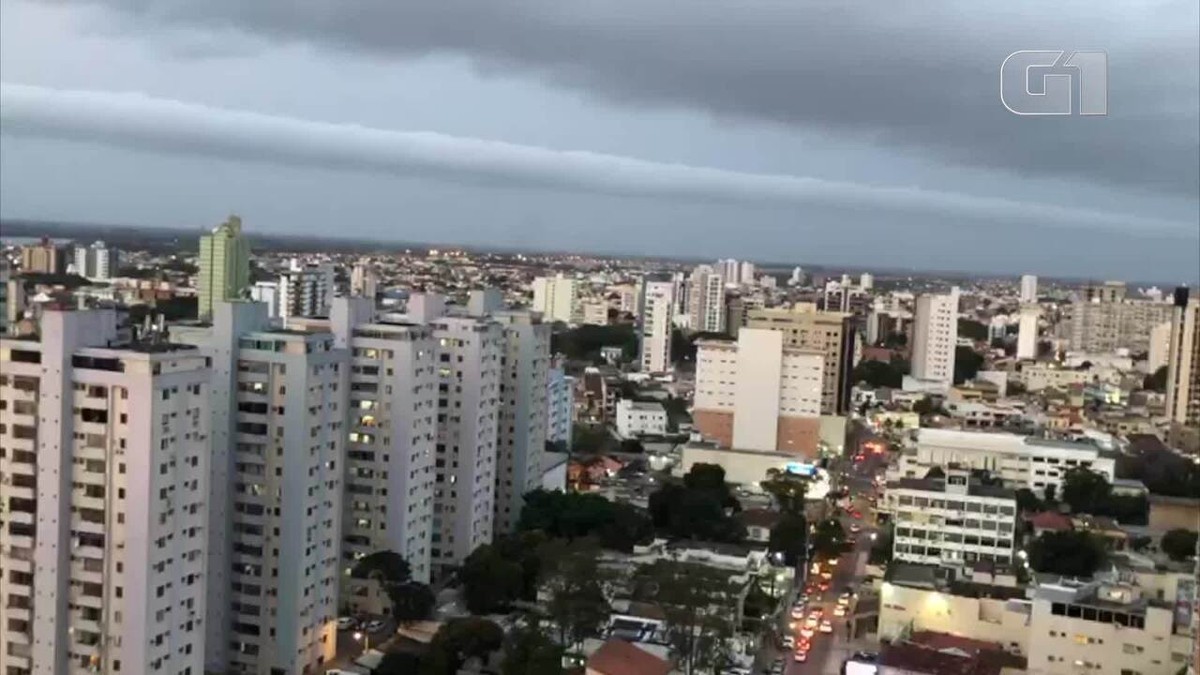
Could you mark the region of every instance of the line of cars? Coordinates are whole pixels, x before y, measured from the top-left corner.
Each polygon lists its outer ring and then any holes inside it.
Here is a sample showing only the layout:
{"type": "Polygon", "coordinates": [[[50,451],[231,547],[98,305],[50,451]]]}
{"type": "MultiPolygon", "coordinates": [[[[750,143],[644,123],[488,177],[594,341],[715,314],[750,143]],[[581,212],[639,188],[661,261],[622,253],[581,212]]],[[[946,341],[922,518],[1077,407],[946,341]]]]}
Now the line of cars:
{"type": "Polygon", "coordinates": [[[368,633],[375,633],[384,629],[386,625],[384,621],[380,619],[360,620],[354,617],[348,616],[338,617],[337,624],[338,631],[353,631],[362,630],[368,633]]]}

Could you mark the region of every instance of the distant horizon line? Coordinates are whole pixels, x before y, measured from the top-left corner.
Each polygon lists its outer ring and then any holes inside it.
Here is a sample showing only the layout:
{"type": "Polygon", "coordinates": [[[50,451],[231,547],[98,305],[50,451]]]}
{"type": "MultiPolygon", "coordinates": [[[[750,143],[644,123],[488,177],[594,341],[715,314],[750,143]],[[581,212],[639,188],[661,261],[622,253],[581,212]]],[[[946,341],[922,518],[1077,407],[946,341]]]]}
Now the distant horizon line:
{"type": "MultiPolygon", "coordinates": [[[[1129,280],[1097,276],[1067,276],[1035,274],[1031,272],[1002,272],[993,270],[969,271],[933,268],[889,267],[871,267],[858,264],[803,262],[757,261],[750,258],[719,254],[715,257],[652,255],[615,251],[585,251],[551,248],[520,248],[502,244],[472,244],[449,242],[408,241],[401,239],[383,239],[372,237],[347,237],[286,233],[275,233],[243,229],[244,234],[252,240],[273,239],[329,243],[358,244],[358,248],[369,249],[375,247],[435,250],[445,248],[453,248],[477,253],[526,254],[549,256],[575,256],[684,264],[703,264],[730,258],[753,263],[759,270],[790,270],[796,267],[838,271],[842,273],[868,273],[886,278],[895,278],[902,275],[975,279],[1015,278],[1018,282],[1024,274],[1033,274],[1041,281],[1092,283],[1108,281],[1120,281],[1134,287],[1155,287],[1168,289],[1183,285],[1194,287],[1200,283],[1200,277],[1184,282],[1129,280]]],[[[162,225],[139,225],[68,221],[64,220],[22,217],[0,217],[0,239],[31,238],[49,235],[53,232],[35,233],[32,228],[93,230],[97,231],[113,230],[134,232],[147,231],[176,235],[196,233],[197,237],[220,224],[188,226],[162,225]],[[30,233],[10,235],[6,227],[29,228],[30,233]]]]}

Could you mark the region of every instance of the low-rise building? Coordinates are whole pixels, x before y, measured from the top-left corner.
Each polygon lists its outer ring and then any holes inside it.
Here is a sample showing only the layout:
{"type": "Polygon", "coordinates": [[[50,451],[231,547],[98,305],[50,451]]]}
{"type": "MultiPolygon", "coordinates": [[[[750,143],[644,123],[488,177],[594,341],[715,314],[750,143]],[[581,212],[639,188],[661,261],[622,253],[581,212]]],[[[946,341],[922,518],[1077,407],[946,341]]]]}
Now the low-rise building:
{"type": "Polygon", "coordinates": [[[667,431],[667,412],[661,404],[654,402],[635,401],[628,399],[621,399],[617,404],[616,425],[618,434],[624,438],[630,438],[648,435],[664,435],[667,431]]]}

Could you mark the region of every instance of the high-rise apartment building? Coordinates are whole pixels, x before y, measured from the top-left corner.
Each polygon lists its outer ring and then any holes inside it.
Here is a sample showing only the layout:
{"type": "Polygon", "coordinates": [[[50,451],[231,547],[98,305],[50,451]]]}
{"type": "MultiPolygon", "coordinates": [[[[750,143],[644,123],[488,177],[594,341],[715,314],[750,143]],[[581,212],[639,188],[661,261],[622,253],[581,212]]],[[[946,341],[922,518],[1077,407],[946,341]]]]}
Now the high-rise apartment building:
{"type": "Polygon", "coordinates": [[[955,368],[955,352],[957,344],[958,293],[956,288],[950,294],[921,296],[916,300],[913,324],[911,371],[914,379],[936,383],[948,388],[953,384],[955,368]]]}
{"type": "Polygon", "coordinates": [[[571,324],[579,322],[578,291],[576,280],[560,274],[554,277],[541,277],[535,278],[532,285],[533,293],[532,309],[541,313],[547,321],[571,324]]]}
{"type": "Polygon", "coordinates": [[[115,277],[119,264],[120,254],[118,250],[108,246],[102,241],[97,241],[89,246],[75,245],[73,252],[73,264],[76,274],[92,280],[107,280],[115,277]]]}
{"type": "Polygon", "coordinates": [[[249,264],[249,245],[242,231],[241,218],[231,215],[227,221],[199,239],[198,313],[201,318],[211,317],[215,303],[239,298],[250,283],[249,264]]]}
{"type": "Polygon", "coordinates": [[[738,280],[741,285],[753,285],[755,281],[756,267],[754,263],[749,261],[742,261],[739,267],[738,280]]]}
{"type": "Polygon", "coordinates": [[[1034,275],[1023,275],[1020,279],[1019,302],[1022,304],[1033,304],[1038,302],[1038,278],[1034,275]]]}
{"type": "MultiPolygon", "coordinates": [[[[435,575],[461,563],[477,546],[492,542],[494,530],[497,438],[501,406],[502,361],[506,353],[507,343],[502,325],[490,319],[480,317],[428,316],[436,343],[438,378],[438,420],[432,561],[435,575]]],[[[413,301],[410,297],[410,316],[413,301]]]]}
{"type": "Polygon", "coordinates": [[[213,363],[212,534],[209,544],[209,593],[207,670],[256,674],[318,672],[336,651],[337,598],[340,580],[343,479],[347,433],[346,393],[350,382],[347,350],[336,347],[333,333],[272,329],[262,303],[221,301],[214,304],[211,325],[173,328],[180,339],[199,346],[213,363]]]}
{"type": "Polygon", "coordinates": [[[725,331],[725,285],[722,276],[706,265],[700,265],[695,268],[690,277],[689,303],[688,307],[691,320],[691,329],[697,332],[719,333],[725,331]]]}
{"type": "Polygon", "coordinates": [[[0,665],[7,674],[68,675],[91,673],[204,673],[206,603],[210,600],[207,574],[210,404],[208,359],[196,349],[159,340],[123,343],[113,310],[67,311],[48,309],[41,316],[40,340],[0,338],[0,402],[4,411],[0,434],[5,526],[0,532],[0,594],[3,598],[0,665]]]}
{"type": "Polygon", "coordinates": [[[1148,351],[1151,332],[1155,326],[1171,320],[1172,308],[1171,303],[1129,299],[1106,300],[1115,296],[1111,293],[1095,292],[1093,300],[1085,300],[1066,305],[1064,309],[1068,317],[1064,322],[1068,330],[1069,346],[1072,351],[1102,354],[1112,352],[1123,348],[1138,352],[1148,351]]]}
{"type": "Polygon", "coordinates": [[[1038,323],[1040,316],[1040,310],[1038,305],[1023,305],[1019,311],[1018,336],[1016,355],[1018,359],[1034,359],[1037,355],[1038,333],[1038,323]]]}
{"type": "Polygon", "coordinates": [[[740,280],[740,263],[735,259],[721,259],[716,262],[713,268],[724,284],[733,285],[737,285],[740,280]]]}
{"type": "MultiPolygon", "coordinates": [[[[408,561],[413,579],[425,583],[431,582],[435,471],[439,382],[434,331],[427,325],[373,318],[373,299],[362,297],[336,298],[330,319],[338,346],[351,351],[347,422],[348,433],[343,514],[343,566],[349,571],[360,558],[381,551],[392,551],[408,561]]],[[[382,614],[389,600],[376,581],[344,576],[342,603],[355,612],[382,614]]]]}
{"type": "Polygon", "coordinates": [[[361,261],[353,266],[350,278],[350,295],[369,298],[373,301],[377,295],[378,289],[378,276],[368,262],[361,261]]]}
{"type": "Polygon", "coordinates": [[[64,252],[56,243],[44,236],[38,243],[22,246],[20,250],[21,256],[21,273],[32,273],[55,274],[65,271],[66,265],[66,257],[64,252]]]}
{"type": "Polygon", "coordinates": [[[665,373],[671,369],[672,360],[671,347],[675,301],[674,295],[675,287],[673,282],[665,280],[644,279],[641,286],[639,314],[640,328],[640,367],[643,372],[654,373],[665,373]]]}
{"type": "Polygon", "coordinates": [[[552,364],[547,377],[547,433],[546,440],[551,443],[562,444],[563,449],[569,450],[571,445],[574,415],[574,394],[575,378],[566,375],[560,364],[552,364]]]}
{"type": "Polygon", "coordinates": [[[327,317],[334,294],[334,271],[332,265],[303,265],[293,260],[289,269],[279,276],[277,298],[279,318],[286,320],[292,317],[327,317]]]}
{"type": "Polygon", "coordinates": [[[501,534],[513,531],[519,519],[525,494],[540,487],[542,482],[542,461],[547,435],[547,381],[550,365],[550,345],[551,325],[543,323],[539,315],[518,311],[499,311],[490,316],[503,327],[504,351],[501,361],[499,420],[497,434],[495,478],[494,533],[501,534]]]}
{"type": "Polygon", "coordinates": [[[1169,321],[1158,324],[1151,329],[1146,365],[1148,373],[1153,373],[1160,368],[1168,366],[1169,362],[1171,345],[1171,335],[1174,323],[1169,321]]]}
{"type": "Polygon", "coordinates": [[[786,452],[813,458],[818,452],[824,354],[818,351],[785,346],[783,331],[746,328],[741,330],[737,340],[700,340],[698,347],[693,417],[697,432],[729,449],[786,452]]]}
{"type": "Polygon", "coordinates": [[[1120,281],[1107,281],[1099,284],[1088,284],[1082,287],[1077,295],[1080,301],[1086,303],[1094,302],[1103,303],[1114,303],[1127,299],[1127,288],[1125,283],[1120,281]]]}
{"type": "Polygon", "coordinates": [[[1167,417],[1173,423],[1185,427],[1200,428],[1200,298],[1189,298],[1188,288],[1179,288],[1175,293],[1168,365],[1167,397],[1167,417]]]}
{"type": "Polygon", "coordinates": [[[750,328],[782,331],[785,346],[822,352],[824,358],[822,372],[821,413],[827,415],[844,415],[849,407],[852,384],[851,377],[854,365],[855,331],[851,315],[845,313],[820,311],[811,303],[797,303],[791,308],[752,309],[747,312],[746,326],[750,328]]]}

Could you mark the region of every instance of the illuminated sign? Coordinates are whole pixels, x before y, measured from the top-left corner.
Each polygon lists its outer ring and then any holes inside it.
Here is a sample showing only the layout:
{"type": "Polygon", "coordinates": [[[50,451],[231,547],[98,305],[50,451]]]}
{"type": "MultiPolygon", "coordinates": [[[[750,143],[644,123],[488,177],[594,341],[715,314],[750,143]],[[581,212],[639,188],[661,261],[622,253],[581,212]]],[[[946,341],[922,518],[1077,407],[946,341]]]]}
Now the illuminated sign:
{"type": "Polygon", "coordinates": [[[817,467],[814,465],[809,463],[795,462],[790,462],[785,465],[785,472],[808,476],[813,476],[816,472],[817,467]]]}

